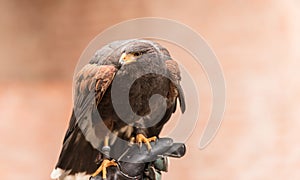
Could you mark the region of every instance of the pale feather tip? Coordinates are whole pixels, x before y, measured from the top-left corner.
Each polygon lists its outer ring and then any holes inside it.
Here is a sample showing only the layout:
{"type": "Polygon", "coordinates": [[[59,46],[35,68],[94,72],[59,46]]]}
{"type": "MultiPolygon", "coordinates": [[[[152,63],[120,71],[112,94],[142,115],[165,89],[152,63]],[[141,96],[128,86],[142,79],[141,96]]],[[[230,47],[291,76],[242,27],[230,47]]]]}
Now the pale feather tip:
{"type": "Polygon", "coordinates": [[[52,180],[53,179],[58,179],[65,171],[63,169],[57,168],[53,170],[50,176],[52,180]]]}

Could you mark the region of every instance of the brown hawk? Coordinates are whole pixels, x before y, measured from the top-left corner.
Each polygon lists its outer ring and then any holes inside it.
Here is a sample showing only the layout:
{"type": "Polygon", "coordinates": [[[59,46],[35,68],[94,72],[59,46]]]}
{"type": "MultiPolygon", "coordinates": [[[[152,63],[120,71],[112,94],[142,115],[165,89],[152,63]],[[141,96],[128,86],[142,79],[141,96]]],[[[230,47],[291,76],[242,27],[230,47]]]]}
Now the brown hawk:
{"type": "Polygon", "coordinates": [[[169,120],[176,109],[177,99],[179,100],[182,113],[185,111],[185,105],[183,92],[180,83],[181,78],[179,69],[177,64],[171,57],[167,49],[155,42],[147,40],[132,39],[112,42],[97,51],[93,58],[75,75],[74,84],[74,106],[68,129],[64,137],[62,150],[55,168],[50,176],[55,179],[66,179],[72,176],[74,179],[87,178],[91,176],[95,176],[101,172],[104,179],[106,176],[106,166],[117,166],[116,157],[110,153],[110,149],[115,147],[116,138],[126,141],[133,141],[139,144],[145,143],[150,151],[151,149],[150,142],[156,140],[160,133],[165,123],[169,120]]]}

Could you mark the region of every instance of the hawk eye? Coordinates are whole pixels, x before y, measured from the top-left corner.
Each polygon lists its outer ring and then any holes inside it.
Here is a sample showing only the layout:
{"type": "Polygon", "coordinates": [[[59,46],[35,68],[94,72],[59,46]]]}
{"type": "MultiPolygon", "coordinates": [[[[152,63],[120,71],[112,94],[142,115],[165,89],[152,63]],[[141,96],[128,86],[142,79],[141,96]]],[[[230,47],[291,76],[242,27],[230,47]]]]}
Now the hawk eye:
{"type": "Polygon", "coordinates": [[[132,55],[136,56],[140,56],[141,54],[141,52],[136,52],[132,55]]]}

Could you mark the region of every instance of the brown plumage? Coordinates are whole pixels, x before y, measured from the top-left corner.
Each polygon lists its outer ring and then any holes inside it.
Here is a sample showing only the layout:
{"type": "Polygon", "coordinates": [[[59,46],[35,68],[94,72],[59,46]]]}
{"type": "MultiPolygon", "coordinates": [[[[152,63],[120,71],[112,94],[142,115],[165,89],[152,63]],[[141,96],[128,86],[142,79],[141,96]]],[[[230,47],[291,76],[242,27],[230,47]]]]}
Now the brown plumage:
{"type": "MultiPolygon", "coordinates": [[[[98,165],[97,163],[99,152],[102,148],[105,135],[115,136],[127,141],[138,134],[142,134],[147,137],[158,136],[164,125],[170,118],[176,109],[177,99],[179,99],[181,111],[185,112],[185,105],[183,93],[180,84],[180,72],[177,63],[171,57],[168,51],[163,47],[157,43],[146,40],[138,40],[134,39],[114,42],[105,46],[98,51],[88,64],[83,67],[75,76],[74,103],[73,111],[68,129],[63,142],[63,147],[56,167],[61,173],[52,173],[53,177],[63,179],[66,174],[72,175],[76,173],[83,172],[90,174],[96,170],[98,165]],[[117,106],[122,108],[115,109],[117,106]],[[152,96],[158,94],[161,96],[152,96]],[[113,96],[117,95],[117,99],[113,96]]],[[[114,140],[109,143],[113,147],[114,140]]]]}

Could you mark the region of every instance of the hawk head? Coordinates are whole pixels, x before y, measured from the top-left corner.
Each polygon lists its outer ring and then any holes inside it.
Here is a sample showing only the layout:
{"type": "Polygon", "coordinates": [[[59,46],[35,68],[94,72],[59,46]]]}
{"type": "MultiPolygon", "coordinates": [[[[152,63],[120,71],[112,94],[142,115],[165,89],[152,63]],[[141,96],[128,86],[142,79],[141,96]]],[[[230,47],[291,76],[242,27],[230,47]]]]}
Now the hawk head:
{"type": "Polygon", "coordinates": [[[163,47],[157,43],[151,42],[153,41],[144,40],[140,40],[138,41],[133,41],[126,44],[121,50],[120,58],[119,59],[118,63],[121,65],[125,65],[130,64],[136,62],[140,64],[144,64],[143,63],[147,64],[152,63],[150,64],[156,63],[154,62],[161,63],[165,61],[163,60],[171,59],[169,52],[163,47]]]}

